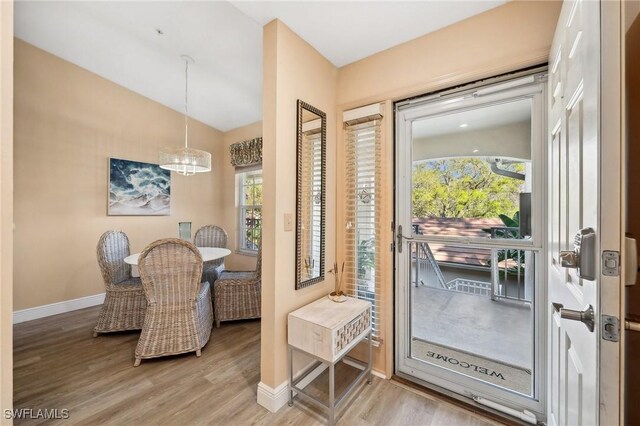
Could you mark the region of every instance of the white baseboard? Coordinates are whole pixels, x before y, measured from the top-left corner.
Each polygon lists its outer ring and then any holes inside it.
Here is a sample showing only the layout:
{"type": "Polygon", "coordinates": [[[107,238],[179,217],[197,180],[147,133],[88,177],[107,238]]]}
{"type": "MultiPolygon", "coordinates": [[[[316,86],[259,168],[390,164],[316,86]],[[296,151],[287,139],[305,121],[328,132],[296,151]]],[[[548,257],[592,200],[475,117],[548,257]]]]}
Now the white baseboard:
{"type": "Polygon", "coordinates": [[[372,369],[372,374],[375,376],[380,378],[384,380],[386,380],[389,378],[384,373],[374,369],[373,371],[372,369]]]}
{"type": "MultiPolygon", "coordinates": [[[[270,387],[262,382],[258,383],[257,398],[257,403],[274,413],[288,403],[288,380],[275,387],[275,389],[270,387]]],[[[302,380],[296,386],[302,389],[312,382],[316,378],[325,370],[329,367],[325,364],[321,364],[312,371],[302,380]]],[[[307,366],[301,371],[306,371],[307,366]]]]}
{"type": "Polygon", "coordinates": [[[288,381],[282,383],[274,389],[270,387],[262,382],[258,383],[257,394],[257,403],[273,413],[277,412],[281,408],[288,403],[288,381]]]}
{"type": "Polygon", "coordinates": [[[34,307],[16,311],[13,312],[13,324],[16,324],[36,319],[68,312],[85,308],[102,304],[105,297],[105,293],[102,293],[94,295],[80,298],[51,304],[34,307]]]}

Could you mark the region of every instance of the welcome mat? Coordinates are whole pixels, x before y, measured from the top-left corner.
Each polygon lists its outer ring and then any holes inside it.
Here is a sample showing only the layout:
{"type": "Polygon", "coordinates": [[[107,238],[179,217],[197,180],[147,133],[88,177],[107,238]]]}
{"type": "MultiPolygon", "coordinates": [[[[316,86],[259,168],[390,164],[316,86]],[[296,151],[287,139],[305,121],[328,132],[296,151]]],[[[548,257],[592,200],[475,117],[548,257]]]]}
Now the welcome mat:
{"type": "Polygon", "coordinates": [[[531,395],[532,389],[532,379],[531,370],[526,369],[503,363],[476,355],[416,338],[412,338],[411,357],[417,359],[461,373],[526,395],[531,395]]]}

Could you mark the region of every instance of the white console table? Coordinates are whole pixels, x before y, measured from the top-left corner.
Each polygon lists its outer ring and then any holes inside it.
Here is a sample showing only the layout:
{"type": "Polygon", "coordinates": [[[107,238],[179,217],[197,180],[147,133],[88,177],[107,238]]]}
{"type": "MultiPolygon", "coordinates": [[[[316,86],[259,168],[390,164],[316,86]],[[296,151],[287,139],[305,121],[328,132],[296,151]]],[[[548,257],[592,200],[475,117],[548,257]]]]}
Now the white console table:
{"type": "Polygon", "coordinates": [[[372,352],[371,325],[371,302],[349,297],[345,302],[337,303],[329,300],[326,296],[293,312],[288,315],[289,389],[289,406],[293,405],[294,392],[301,396],[318,404],[328,412],[330,425],[334,425],[336,409],[355,390],[357,385],[366,377],[371,384],[372,352]],[[368,336],[368,360],[366,364],[355,360],[351,361],[362,371],[340,396],[335,397],[335,366],[350,350],[368,336]],[[323,363],[329,366],[329,404],[324,403],[297,386],[302,380],[323,363]],[[300,352],[317,360],[294,381],[293,374],[293,352],[300,352]]]}

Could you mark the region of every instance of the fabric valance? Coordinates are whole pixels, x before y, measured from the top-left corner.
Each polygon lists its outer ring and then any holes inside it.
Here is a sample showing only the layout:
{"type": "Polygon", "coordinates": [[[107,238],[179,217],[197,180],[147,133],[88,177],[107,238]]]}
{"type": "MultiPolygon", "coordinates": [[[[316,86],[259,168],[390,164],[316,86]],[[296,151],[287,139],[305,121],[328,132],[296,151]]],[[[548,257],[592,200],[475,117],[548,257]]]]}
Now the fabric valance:
{"type": "Polygon", "coordinates": [[[236,143],[230,146],[231,160],[232,165],[237,168],[250,166],[260,164],[262,163],[262,137],[257,138],[236,143]]]}

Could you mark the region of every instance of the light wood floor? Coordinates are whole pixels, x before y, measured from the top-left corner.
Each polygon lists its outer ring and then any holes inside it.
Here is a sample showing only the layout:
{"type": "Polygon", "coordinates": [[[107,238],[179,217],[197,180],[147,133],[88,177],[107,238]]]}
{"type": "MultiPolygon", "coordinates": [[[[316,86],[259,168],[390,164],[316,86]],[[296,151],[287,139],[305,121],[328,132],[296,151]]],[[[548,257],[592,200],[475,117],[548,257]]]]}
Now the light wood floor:
{"type": "MultiPolygon", "coordinates": [[[[284,407],[277,413],[270,413],[256,403],[256,392],[260,371],[260,321],[223,323],[220,329],[214,328],[210,342],[203,348],[201,359],[192,354],[143,361],[141,367],[133,368],[133,355],[138,336],[136,332],[109,334],[93,338],[92,330],[99,308],[95,307],[20,324],[14,326],[14,408],[51,409],[69,409],[70,419],[60,423],[95,425],[153,424],[172,425],[195,424],[244,425],[305,425],[326,424],[325,416],[307,403],[295,401],[294,407],[284,407]]],[[[374,377],[373,384],[364,387],[339,420],[340,425],[483,425],[496,424],[446,402],[419,395],[393,382],[374,377]]],[[[313,385],[320,389],[326,385],[326,374],[322,374],[313,385]]],[[[345,370],[343,378],[350,374],[345,370]]],[[[28,424],[38,424],[32,420],[28,424]]]]}

